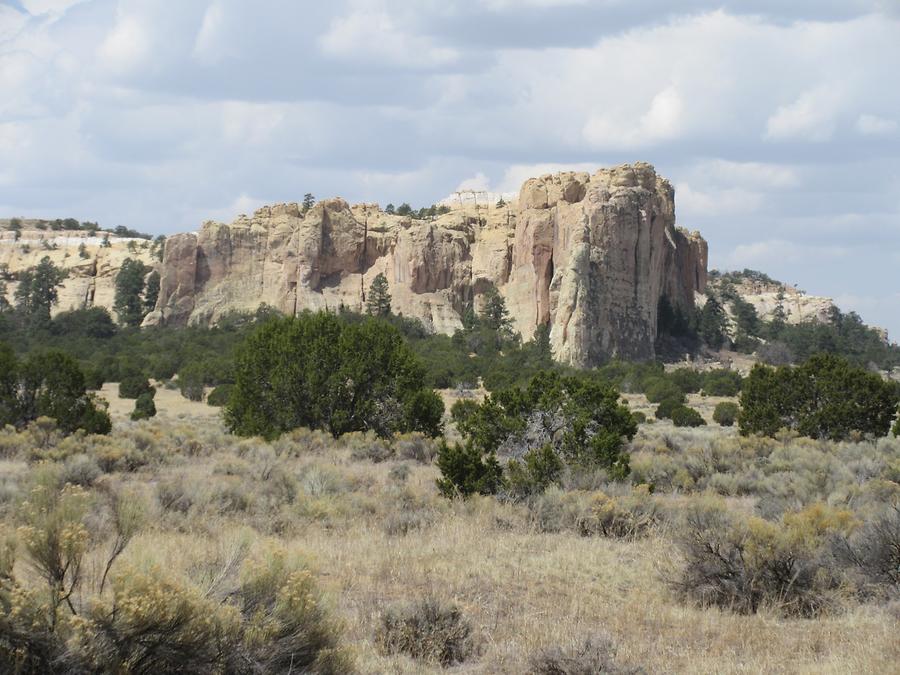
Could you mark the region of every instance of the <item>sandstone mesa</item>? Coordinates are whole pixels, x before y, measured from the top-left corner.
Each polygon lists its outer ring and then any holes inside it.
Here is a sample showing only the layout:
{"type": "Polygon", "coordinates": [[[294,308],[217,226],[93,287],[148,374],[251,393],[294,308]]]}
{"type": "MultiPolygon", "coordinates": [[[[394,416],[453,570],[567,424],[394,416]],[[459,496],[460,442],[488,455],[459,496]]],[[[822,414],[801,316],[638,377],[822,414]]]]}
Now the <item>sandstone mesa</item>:
{"type": "MultiPolygon", "coordinates": [[[[485,292],[494,286],[504,297],[516,330],[527,340],[539,324],[548,324],[555,358],[576,366],[594,366],[609,357],[640,359],[653,358],[658,304],[663,295],[682,308],[692,307],[707,286],[707,243],[699,234],[676,227],[674,189],[645,162],[584,173],[566,172],[526,180],[517,198],[501,208],[492,203],[461,204],[431,221],[387,214],[374,204],[351,205],[339,197],[321,201],[306,213],[296,202],[264,207],[229,224],[206,222],[198,232],[169,236],[161,263],[144,250],[115,237],[107,248],[79,233],[22,233],[23,240],[14,243],[11,232],[0,233],[0,265],[6,264],[11,298],[16,273],[36,264],[45,255],[69,271],[56,311],[95,306],[112,307],[116,273],[126,257],[138,258],[160,271],[161,287],[157,307],[145,319],[146,326],[214,322],[230,311],[253,311],[263,302],[287,314],[305,310],[364,309],[367,289],[380,272],[388,278],[394,312],[418,318],[435,331],[449,333],[460,327],[467,306],[479,307],[485,292]],[[53,250],[32,244],[27,254],[21,245],[34,235],[52,238],[53,250]],[[90,254],[86,260],[72,253],[84,241],[90,254]]],[[[790,294],[786,309],[791,321],[823,315],[831,302],[797,293],[790,294]]],[[[747,289],[747,297],[764,315],[774,309],[776,289],[747,289]]]]}

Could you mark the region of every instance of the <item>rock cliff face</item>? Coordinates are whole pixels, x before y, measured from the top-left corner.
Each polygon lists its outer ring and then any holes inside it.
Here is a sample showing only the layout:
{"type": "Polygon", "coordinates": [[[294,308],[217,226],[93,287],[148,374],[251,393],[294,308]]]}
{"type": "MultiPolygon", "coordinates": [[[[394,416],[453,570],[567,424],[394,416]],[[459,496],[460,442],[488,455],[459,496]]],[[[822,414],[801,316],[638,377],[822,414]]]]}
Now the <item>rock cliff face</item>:
{"type": "Polygon", "coordinates": [[[19,276],[22,272],[38,265],[43,257],[48,257],[58,267],[67,271],[67,276],[58,290],[58,302],[52,309],[52,314],[95,306],[106,307],[114,317],[113,309],[115,291],[115,279],[122,264],[126,258],[139,259],[151,268],[160,262],[153,255],[151,243],[145,240],[110,236],[104,242],[104,235],[93,236],[81,231],[61,231],[39,230],[31,224],[35,221],[25,221],[18,239],[13,231],[0,231],[0,278],[6,282],[8,302],[13,303],[19,276]]]}
{"type": "Polygon", "coordinates": [[[649,164],[640,163],[587,173],[560,173],[526,181],[517,200],[504,207],[468,205],[429,222],[385,214],[373,205],[351,206],[341,199],[323,200],[305,214],[296,203],[263,207],[251,217],[242,216],[230,225],[207,222],[198,233],[169,236],[161,266],[161,288],[157,309],[147,317],[146,324],[213,322],[231,310],[253,311],[264,302],[287,314],[307,309],[362,308],[371,280],[383,272],[389,281],[394,311],[419,318],[436,331],[449,333],[461,326],[461,315],[470,304],[478,308],[486,291],[495,286],[505,298],[516,328],[527,340],[539,324],[548,324],[555,357],[576,366],[591,366],[610,356],[641,359],[653,357],[658,300],[665,294],[674,305],[691,306],[707,281],[707,244],[698,234],[675,228],[674,190],[649,164]]]}

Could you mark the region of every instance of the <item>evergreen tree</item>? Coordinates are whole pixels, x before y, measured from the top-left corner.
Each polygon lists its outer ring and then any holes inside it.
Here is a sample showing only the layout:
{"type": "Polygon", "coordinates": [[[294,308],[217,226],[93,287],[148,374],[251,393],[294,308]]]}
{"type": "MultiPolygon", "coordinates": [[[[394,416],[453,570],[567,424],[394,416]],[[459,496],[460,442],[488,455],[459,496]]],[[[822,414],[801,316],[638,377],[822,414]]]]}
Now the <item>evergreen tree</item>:
{"type": "Polygon", "coordinates": [[[155,416],[157,412],[155,405],[154,398],[152,393],[142,393],[136,400],[134,409],[130,416],[131,420],[137,421],[138,420],[148,419],[155,416]]]}
{"type": "Polygon", "coordinates": [[[770,335],[774,338],[778,337],[787,324],[787,316],[784,305],[785,294],[783,288],[780,288],[776,298],[776,305],[773,311],[772,319],[770,325],[770,335]]]}
{"type": "Polygon", "coordinates": [[[385,317],[391,315],[391,296],[389,292],[389,287],[387,279],[383,273],[379,273],[375,278],[370,286],[368,295],[366,301],[367,313],[372,316],[381,317],[385,317]]]}
{"type": "Polygon", "coordinates": [[[699,333],[704,342],[709,346],[715,349],[721,348],[725,341],[725,332],[726,320],[725,313],[717,299],[713,296],[709,295],[705,304],[700,313],[699,322],[699,333]]]}
{"type": "Polygon", "coordinates": [[[391,215],[395,214],[395,207],[393,203],[389,203],[385,208],[385,213],[391,215]]]}
{"type": "Polygon", "coordinates": [[[147,268],[140,260],[126,258],[116,278],[115,286],[114,309],[118,316],[120,323],[132,327],[139,326],[145,315],[144,291],[147,268]]]}
{"type": "Polygon", "coordinates": [[[36,267],[21,273],[15,295],[16,308],[22,315],[27,325],[32,328],[42,328],[48,326],[50,322],[51,307],[58,302],[58,293],[57,288],[66,277],[66,272],[56,267],[48,257],[44,257],[36,267]]]}
{"type": "Polygon", "coordinates": [[[157,302],[160,289],[160,274],[155,270],[147,276],[145,286],[143,299],[144,301],[144,309],[149,312],[154,310],[157,302]]]}
{"type": "Polygon", "coordinates": [[[11,305],[7,298],[8,288],[5,280],[0,279],[0,313],[5,313],[11,309],[11,305]]]}
{"type": "Polygon", "coordinates": [[[511,332],[512,323],[503,297],[496,288],[492,286],[485,294],[485,299],[480,318],[483,323],[489,328],[497,333],[502,334],[511,332]]]}
{"type": "Polygon", "coordinates": [[[473,304],[468,304],[463,311],[461,317],[462,326],[464,331],[469,332],[475,329],[478,324],[478,318],[474,310],[473,304]]]}
{"type": "Polygon", "coordinates": [[[11,350],[4,345],[0,345],[0,424],[9,424],[21,428],[41,416],[52,417],[63,432],[70,433],[82,428],[89,433],[108,433],[111,428],[110,418],[100,402],[87,392],[84,375],[75,360],[70,356],[58,351],[35,353],[22,363],[17,362],[11,350]]]}
{"type": "Polygon", "coordinates": [[[550,327],[546,324],[540,324],[536,327],[533,339],[534,347],[539,362],[546,364],[552,363],[552,353],[550,339],[550,327]]]}
{"type": "Polygon", "coordinates": [[[316,203],[315,197],[310,193],[306,193],[302,201],[303,213],[307,213],[316,203]]]}
{"type": "Polygon", "coordinates": [[[347,432],[371,430],[381,436],[389,436],[396,432],[418,431],[437,435],[444,407],[437,396],[423,397],[424,370],[398,330],[388,323],[371,318],[349,323],[330,313],[317,314],[305,313],[295,318],[273,319],[258,327],[237,350],[232,394],[225,410],[226,425],[236,434],[248,436],[259,435],[272,439],[299,426],[325,430],[337,437],[347,432]]]}
{"type": "Polygon", "coordinates": [[[880,437],[887,435],[900,399],[900,385],[853,366],[846,360],[831,354],[817,354],[799,367],[782,366],[776,369],[760,365],[756,365],[744,382],[741,397],[740,431],[744,435],[754,433],[774,436],[780,428],[789,428],[809,437],[842,440],[854,432],[880,437]]]}

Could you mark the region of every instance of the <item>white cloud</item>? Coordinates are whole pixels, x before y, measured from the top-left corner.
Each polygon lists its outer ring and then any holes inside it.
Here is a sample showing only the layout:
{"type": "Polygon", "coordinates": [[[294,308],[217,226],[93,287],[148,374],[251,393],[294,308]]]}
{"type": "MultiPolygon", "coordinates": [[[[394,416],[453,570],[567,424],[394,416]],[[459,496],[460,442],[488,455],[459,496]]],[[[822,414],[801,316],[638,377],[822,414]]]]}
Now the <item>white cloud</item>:
{"type": "Polygon", "coordinates": [[[129,15],[122,15],[119,19],[113,29],[99,47],[98,54],[104,68],[115,74],[126,74],[138,68],[152,57],[150,40],[145,28],[137,16],[129,15]]]}
{"type": "Polygon", "coordinates": [[[491,187],[489,178],[483,173],[479,172],[474,176],[460,182],[455,191],[474,191],[478,192],[483,191],[490,191],[491,187]]]}
{"type": "Polygon", "coordinates": [[[869,114],[861,114],[857,120],[856,127],[858,132],[867,136],[884,136],[894,134],[898,129],[898,122],[892,119],[888,119],[869,114]]]}
{"type": "Polygon", "coordinates": [[[736,246],[726,258],[732,268],[756,267],[757,268],[788,263],[827,263],[847,259],[850,255],[849,247],[839,246],[819,246],[778,239],[770,239],[764,241],[760,241],[736,246]]]}
{"type": "Polygon", "coordinates": [[[690,184],[682,182],[675,185],[677,210],[680,220],[691,219],[702,216],[743,215],[751,214],[758,211],[764,200],[763,194],[740,188],[709,190],[694,189],[690,184]]]}
{"type": "Polygon", "coordinates": [[[206,10],[193,47],[193,55],[197,60],[205,65],[215,64],[231,51],[225,31],[227,20],[225,7],[218,3],[213,3],[206,10]]]}
{"type": "Polygon", "coordinates": [[[329,30],[318,40],[322,51],[329,56],[363,65],[386,65],[403,68],[418,69],[451,64],[459,58],[458,52],[454,49],[437,45],[429,38],[404,31],[387,11],[366,8],[332,20],[329,30]]]}
{"type": "Polygon", "coordinates": [[[702,163],[699,169],[703,176],[705,183],[740,185],[744,187],[750,187],[772,189],[793,188],[799,184],[800,180],[797,170],[793,167],[771,163],[755,162],[738,162],[726,160],[716,159],[702,163]]]}
{"type": "Polygon", "coordinates": [[[50,14],[61,14],[85,0],[21,0],[21,4],[27,12],[33,15],[50,14]]]}
{"type": "Polygon", "coordinates": [[[544,9],[549,8],[554,8],[566,6],[586,5],[590,0],[481,0],[481,4],[493,11],[503,12],[512,9],[519,9],[523,6],[540,8],[544,9]]]}
{"type": "Polygon", "coordinates": [[[572,164],[560,163],[518,164],[510,166],[506,169],[502,178],[495,190],[502,193],[517,193],[525,181],[529,178],[566,171],[572,171],[592,173],[603,166],[602,162],[595,163],[576,163],[572,164]]]}
{"type": "Polygon", "coordinates": [[[228,223],[232,222],[240,215],[251,215],[258,209],[265,204],[265,200],[260,199],[242,192],[233,202],[222,208],[212,210],[198,215],[197,222],[212,220],[228,223]]]}
{"type": "Polygon", "coordinates": [[[765,138],[772,140],[798,140],[820,142],[829,140],[834,133],[836,126],[836,115],[840,102],[840,97],[833,86],[819,88],[805,92],[797,99],[789,104],[781,106],[767,120],[765,138]]]}
{"type": "Polygon", "coordinates": [[[19,214],[78,217],[154,231],[193,227],[210,215],[227,219],[265,202],[299,199],[304,192],[387,203],[431,204],[466,177],[490,191],[515,192],[527,177],[568,169],[588,170],[638,159],[650,161],[677,186],[678,219],[705,233],[715,262],[766,268],[791,261],[786,273],[812,290],[840,279],[844,292],[876,298],[876,273],[896,266],[900,244],[898,186],[900,89],[891,86],[900,57],[900,20],[875,12],[874,0],[800,0],[790,3],[687,0],[683,3],[613,0],[427,0],[403,3],[386,0],[336,0],[332,3],[225,0],[94,0],[75,7],[65,0],[26,0],[34,16],[0,2],[0,205],[19,214]],[[878,243],[840,261],[846,276],[813,261],[832,256],[861,238],[878,243]]]}

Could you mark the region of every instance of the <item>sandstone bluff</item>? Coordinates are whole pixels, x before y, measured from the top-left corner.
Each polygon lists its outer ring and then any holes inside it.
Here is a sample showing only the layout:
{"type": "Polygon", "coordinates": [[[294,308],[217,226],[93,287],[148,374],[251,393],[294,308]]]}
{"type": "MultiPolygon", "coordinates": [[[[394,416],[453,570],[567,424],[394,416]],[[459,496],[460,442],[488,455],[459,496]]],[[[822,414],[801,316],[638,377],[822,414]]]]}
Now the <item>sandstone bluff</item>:
{"type": "Polygon", "coordinates": [[[264,302],[287,314],[306,309],[363,308],[366,292],[375,276],[384,272],[389,282],[395,312],[417,317],[437,331],[449,333],[461,326],[461,317],[468,305],[478,307],[484,292],[494,286],[504,296],[516,329],[527,339],[539,324],[549,324],[554,355],[563,362],[588,367],[610,356],[634,359],[653,358],[658,303],[664,294],[675,306],[692,307],[707,281],[707,244],[699,235],[675,227],[674,188],[648,164],[638,163],[589,173],[566,172],[527,180],[518,197],[506,205],[461,205],[434,220],[423,221],[386,214],[375,205],[351,205],[339,198],[324,200],[304,214],[299,204],[280,204],[259,209],[252,217],[242,216],[229,225],[207,221],[198,233],[174,235],[167,240],[160,271],[162,279],[158,305],[144,323],[174,325],[213,322],[230,310],[253,310],[264,302]]]}

